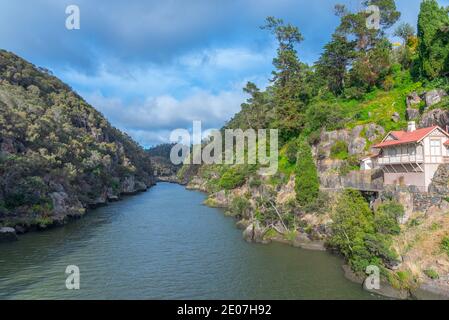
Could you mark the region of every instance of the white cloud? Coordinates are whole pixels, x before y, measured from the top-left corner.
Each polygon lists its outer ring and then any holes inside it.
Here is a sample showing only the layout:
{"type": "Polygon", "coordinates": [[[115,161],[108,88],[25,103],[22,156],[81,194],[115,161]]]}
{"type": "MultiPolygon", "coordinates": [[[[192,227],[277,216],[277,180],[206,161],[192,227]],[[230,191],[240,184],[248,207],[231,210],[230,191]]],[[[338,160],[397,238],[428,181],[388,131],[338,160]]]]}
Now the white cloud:
{"type": "Polygon", "coordinates": [[[99,91],[86,96],[87,101],[89,102],[101,112],[116,126],[123,130],[125,130],[135,139],[142,144],[147,146],[162,142],[168,142],[171,130],[180,128],[184,129],[191,130],[193,121],[201,121],[203,130],[223,127],[226,120],[230,119],[234,114],[240,110],[240,105],[245,99],[244,93],[240,90],[236,91],[223,91],[216,94],[202,90],[197,90],[183,99],[177,99],[169,95],[163,95],[153,98],[149,98],[140,104],[126,104],[121,99],[116,97],[110,98],[104,97],[99,91]]]}

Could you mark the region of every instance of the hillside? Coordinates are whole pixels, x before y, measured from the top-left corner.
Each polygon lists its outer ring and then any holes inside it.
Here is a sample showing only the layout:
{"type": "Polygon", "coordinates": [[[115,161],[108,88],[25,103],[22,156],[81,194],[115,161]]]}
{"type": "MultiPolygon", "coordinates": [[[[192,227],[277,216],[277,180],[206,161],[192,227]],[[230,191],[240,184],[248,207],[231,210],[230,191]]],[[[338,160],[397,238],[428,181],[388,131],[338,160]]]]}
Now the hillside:
{"type": "Polygon", "coordinates": [[[177,173],[182,166],[183,165],[175,165],[171,162],[170,157],[171,150],[174,144],[161,144],[151,148],[146,151],[150,158],[152,162],[154,170],[154,174],[159,181],[164,181],[175,182],[177,173]]]}
{"type": "Polygon", "coordinates": [[[97,111],[66,85],[44,69],[38,68],[10,52],[0,50],[0,226],[16,226],[18,231],[24,231],[31,227],[44,228],[50,225],[64,223],[68,217],[82,216],[87,208],[118,200],[121,194],[129,194],[144,190],[153,184],[152,168],[148,156],[141,147],[128,136],[115,128],[97,111]]]}
{"type": "Polygon", "coordinates": [[[366,16],[365,12],[350,12],[343,6],[337,6],[336,11],[341,21],[318,61],[311,66],[300,61],[297,49],[303,39],[299,28],[269,16],[263,29],[270,31],[278,42],[277,56],[273,60],[274,71],[268,87],[262,90],[250,81],[243,90],[249,97],[241,106],[241,110],[222,129],[279,129],[279,171],[273,176],[261,176],[256,172],[260,165],[215,165],[185,166],[178,172],[179,180],[188,182],[188,188],[203,190],[210,194],[205,204],[226,208],[228,215],[235,217],[245,239],[254,242],[279,241],[303,248],[322,249],[327,248],[343,256],[349,265],[348,276],[356,279],[364,278],[368,266],[377,266],[382,273],[384,294],[395,297],[419,296],[419,287],[449,297],[449,261],[447,219],[449,204],[449,176],[446,166],[442,166],[435,176],[428,193],[419,193],[405,185],[389,186],[379,193],[357,191],[348,186],[369,180],[370,185],[383,185],[382,170],[360,171],[361,160],[378,152],[373,146],[382,140],[389,131],[406,129],[408,121],[415,121],[418,127],[440,126],[445,129],[449,126],[448,70],[449,50],[446,33],[439,32],[449,25],[448,11],[433,0],[423,0],[418,21],[418,32],[409,24],[399,23],[394,33],[403,40],[399,45],[392,44],[385,34],[401,17],[393,0],[365,2],[380,6],[383,13],[380,30],[369,30],[365,24],[366,16]],[[349,270],[358,276],[351,276],[349,270]]]}

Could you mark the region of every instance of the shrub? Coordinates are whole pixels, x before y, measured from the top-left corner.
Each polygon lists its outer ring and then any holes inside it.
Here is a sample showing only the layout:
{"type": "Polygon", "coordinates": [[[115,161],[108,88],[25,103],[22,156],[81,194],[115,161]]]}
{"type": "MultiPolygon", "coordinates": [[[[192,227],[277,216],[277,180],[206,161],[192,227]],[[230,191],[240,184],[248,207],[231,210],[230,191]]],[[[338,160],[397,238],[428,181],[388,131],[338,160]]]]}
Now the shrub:
{"type": "Polygon", "coordinates": [[[439,275],[435,270],[431,269],[426,269],[425,271],[424,269],[424,274],[428,277],[433,280],[439,279],[439,275]]]}
{"type": "Polygon", "coordinates": [[[243,197],[235,197],[232,201],[229,209],[232,214],[235,215],[244,216],[244,218],[251,207],[249,200],[243,197]]]}
{"type": "Polygon", "coordinates": [[[349,155],[348,150],[348,146],[346,142],[338,140],[331,148],[330,158],[335,159],[344,160],[348,159],[349,155]]]}
{"type": "Polygon", "coordinates": [[[312,203],[318,198],[319,192],[319,181],[317,171],[312,155],[311,149],[309,145],[303,139],[299,143],[298,159],[296,167],[296,174],[295,187],[296,195],[298,202],[300,206],[304,206],[308,205],[312,203]]]}
{"type": "Polygon", "coordinates": [[[440,248],[449,256],[449,237],[447,236],[443,238],[440,244],[440,248]]]}
{"type": "Polygon", "coordinates": [[[389,249],[391,244],[391,237],[377,232],[375,227],[374,216],[369,207],[368,204],[359,191],[353,190],[345,190],[338,200],[333,218],[332,233],[327,243],[341,252],[346,258],[353,269],[359,272],[363,272],[368,265],[376,265],[382,268],[386,263],[396,260],[396,254],[389,249]]]}
{"type": "Polygon", "coordinates": [[[400,227],[398,221],[398,219],[404,215],[404,210],[403,206],[399,203],[395,201],[390,201],[381,205],[380,205],[375,214],[374,222],[377,233],[396,235],[400,233],[400,227]]]}
{"type": "Polygon", "coordinates": [[[295,140],[291,141],[287,144],[285,154],[288,160],[291,164],[295,164],[297,161],[297,155],[298,151],[297,144],[295,140]]]}
{"type": "Polygon", "coordinates": [[[231,168],[222,175],[219,181],[219,185],[222,189],[229,190],[234,189],[242,185],[245,181],[245,175],[241,172],[234,168],[231,168]]]}
{"type": "Polygon", "coordinates": [[[250,179],[249,184],[250,188],[257,188],[261,186],[262,182],[259,178],[254,177],[250,179]]]}

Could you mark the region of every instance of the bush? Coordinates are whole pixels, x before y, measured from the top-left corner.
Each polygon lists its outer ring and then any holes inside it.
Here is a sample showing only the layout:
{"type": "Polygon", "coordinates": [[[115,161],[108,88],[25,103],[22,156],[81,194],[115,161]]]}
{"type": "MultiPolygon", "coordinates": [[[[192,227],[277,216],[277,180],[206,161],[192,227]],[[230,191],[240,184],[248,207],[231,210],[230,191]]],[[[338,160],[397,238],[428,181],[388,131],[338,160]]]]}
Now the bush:
{"type": "Polygon", "coordinates": [[[440,248],[449,256],[449,237],[447,236],[443,238],[440,244],[440,248]]]}
{"type": "Polygon", "coordinates": [[[331,147],[331,151],[330,156],[332,159],[346,160],[349,156],[348,147],[347,143],[343,141],[336,141],[336,143],[331,147]]]}
{"type": "Polygon", "coordinates": [[[295,140],[291,141],[287,144],[285,154],[289,162],[289,163],[294,164],[297,162],[297,155],[298,151],[297,144],[295,140]]]}
{"type": "Polygon", "coordinates": [[[296,173],[295,188],[297,200],[300,206],[306,206],[316,201],[318,197],[319,193],[319,181],[317,171],[312,155],[311,149],[309,145],[303,139],[299,143],[298,161],[296,167],[296,173]]]}
{"type": "Polygon", "coordinates": [[[383,234],[387,234],[396,235],[400,233],[400,226],[397,220],[404,215],[404,210],[403,206],[399,203],[395,201],[390,201],[381,205],[380,205],[375,214],[374,222],[376,231],[383,234]]]}
{"type": "Polygon", "coordinates": [[[367,203],[359,191],[353,190],[345,190],[338,200],[333,218],[332,230],[332,234],[328,240],[328,244],[342,253],[348,261],[354,271],[363,272],[368,265],[376,265],[383,268],[386,263],[396,260],[396,254],[389,249],[391,244],[391,236],[376,232],[374,216],[367,203]]]}
{"type": "Polygon", "coordinates": [[[303,210],[307,213],[320,214],[324,214],[329,211],[329,206],[330,200],[328,194],[323,192],[319,192],[318,196],[315,201],[312,202],[302,207],[303,210]]]}
{"type": "Polygon", "coordinates": [[[241,172],[234,168],[231,168],[222,175],[219,181],[219,187],[226,190],[231,190],[236,188],[239,187],[244,184],[245,180],[245,175],[241,172]]]}
{"type": "Polygon", "coordinates": [[[232,214],[236,216],[241,216],[245,217],[251,207],[249,200],[243,197],[235,197],[232,201],[230,206],[229,209],[232,214]]]}
{"type": "Polygon", "coordinates": [[[261,186],[262,182],[259,178],[254,177],[250,179],[249,184],[250,188],[257,188],[261,186]]]}
{"type": "Polygon", "coordinates": [[[424,269],[424,274],[428,277],[433,280],[439,279],[439,275],[435,270],[431,269],[426,269],[425,271],[424,269]]]}

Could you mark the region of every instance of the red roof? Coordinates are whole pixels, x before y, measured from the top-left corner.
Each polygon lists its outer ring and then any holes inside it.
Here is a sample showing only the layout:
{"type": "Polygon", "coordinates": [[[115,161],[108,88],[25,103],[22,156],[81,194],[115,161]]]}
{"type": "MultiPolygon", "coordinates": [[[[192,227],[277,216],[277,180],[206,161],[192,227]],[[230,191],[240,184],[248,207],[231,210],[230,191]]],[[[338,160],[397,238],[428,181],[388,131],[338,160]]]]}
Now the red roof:
{"type": "Polygon", "coordinates": [[[432,126],[434,127],[429,127],[415,130],[411,132],[403,131],[391,131],[387,137],[391,135],[395,140],[384,141],[374,146],[375,148],[379,148],[391,146],[396,145],[406,144],[418,142],[424,138],[435,129],[440,127],[436,126],[432,126]]]}

